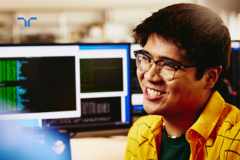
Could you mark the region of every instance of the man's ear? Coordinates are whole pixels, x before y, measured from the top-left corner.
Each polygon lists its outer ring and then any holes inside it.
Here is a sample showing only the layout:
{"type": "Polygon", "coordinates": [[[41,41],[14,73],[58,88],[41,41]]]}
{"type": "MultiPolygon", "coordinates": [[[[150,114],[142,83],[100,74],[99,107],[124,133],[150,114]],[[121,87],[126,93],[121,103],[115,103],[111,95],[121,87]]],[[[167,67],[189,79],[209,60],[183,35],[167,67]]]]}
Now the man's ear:
{"type": "Polygon", "coordinates": [[[209,89],[213,88],[213,87],[217,81],[220,74],[222,70],[222,66],[217,66],[219,67],[215,67],[213,68],[207,69],[206,74],[206,83],[207,81],[205,88],[205,89],[209,89]]]}

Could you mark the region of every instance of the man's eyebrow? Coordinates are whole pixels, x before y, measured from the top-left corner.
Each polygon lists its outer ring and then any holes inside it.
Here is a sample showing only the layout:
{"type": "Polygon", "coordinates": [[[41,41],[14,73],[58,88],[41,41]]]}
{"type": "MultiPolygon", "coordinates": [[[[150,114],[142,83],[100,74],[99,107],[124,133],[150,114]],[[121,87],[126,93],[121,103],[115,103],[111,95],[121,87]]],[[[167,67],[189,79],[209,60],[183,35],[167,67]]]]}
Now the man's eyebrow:
{"type": "Polygon", "coordinates": [[[147,51],[143,49],[142,48],[143,53],[151,56],[151,54],[147,51]]]}
{"type": "MultiPolygon", "coordinates": [[[[181,63],[183,62],[177,61],[175,59],[164,56],[159,57],[162,59],[160,60],[167,60],[175,63],[180,65],[184,65],[181,63]]],[[[150,55],[151,57],[151,55],[148,51],[144,50],[141,50],[145,53],[144,54],[150,55]]]]}
{"type": "Polygon", "coordinates": [[[182,65],[183,65],[180,61],[176,61],[176,60],[168,57],[162,56],[161,59],[171,61],[177,64],[182,65]]]}

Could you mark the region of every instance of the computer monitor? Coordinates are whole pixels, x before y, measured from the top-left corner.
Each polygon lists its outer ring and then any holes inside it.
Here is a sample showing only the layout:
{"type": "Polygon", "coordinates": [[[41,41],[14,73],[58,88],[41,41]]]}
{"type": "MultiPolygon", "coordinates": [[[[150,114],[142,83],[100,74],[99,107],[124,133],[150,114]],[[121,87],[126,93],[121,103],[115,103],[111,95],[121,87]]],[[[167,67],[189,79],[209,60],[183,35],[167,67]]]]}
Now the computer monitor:
{"type": "Polygon", "coordinates": [[[13,120],[26,119],[49,118],[72,117],[80,116],[80,105],[77,99],[77,94],[78,86],[76,77],[78,73],[76,56],[78,52],[77,46],[65,46],[61,45],[49,46],[29,46],[0,46],[0,119],[8,119],[13,120]]]}
{"type": "Polygon", "coordinates": [[[14,126],[22,128],[41,129],[58,129],[77,130],[81,131],[103,129],[120,128],[131,127],[131,121],[130,66],[130,44],[125,43],[123,44],[74,44],[30,45],[9,45],[0,46],[0,119],[5,120],[4,123],[10,126],[14,126]]]}
{"type": "Polygon", "coordinates": [[[136,44],[131,44],[130,50],[131,60],[131,96],[132,114],[134,116],[140,116],[145,115],[147,114],[144,109],[143,106],[143,93],[138,80],[136,73],[137,69],[136,64],[136,59],[134,55],[134,51],[142,49],[142,47],[138,44],[134,43],[136,44]]]}

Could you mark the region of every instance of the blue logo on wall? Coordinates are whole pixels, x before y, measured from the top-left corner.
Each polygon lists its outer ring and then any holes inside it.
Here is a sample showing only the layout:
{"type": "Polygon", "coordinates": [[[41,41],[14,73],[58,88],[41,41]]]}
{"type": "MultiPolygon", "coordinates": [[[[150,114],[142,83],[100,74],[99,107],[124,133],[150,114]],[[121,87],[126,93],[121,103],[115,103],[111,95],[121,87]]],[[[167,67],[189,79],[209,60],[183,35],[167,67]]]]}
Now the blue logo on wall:
{"type": "Polygon", "coordinates": [[[16,18],[19,20],[24,20],[24,26],[26,27],[30,27],[30,21],[33,20],[37,20],[37,17],[31,17],[28,21],[24,19],[26,18],[21,17],[16,18]]]}

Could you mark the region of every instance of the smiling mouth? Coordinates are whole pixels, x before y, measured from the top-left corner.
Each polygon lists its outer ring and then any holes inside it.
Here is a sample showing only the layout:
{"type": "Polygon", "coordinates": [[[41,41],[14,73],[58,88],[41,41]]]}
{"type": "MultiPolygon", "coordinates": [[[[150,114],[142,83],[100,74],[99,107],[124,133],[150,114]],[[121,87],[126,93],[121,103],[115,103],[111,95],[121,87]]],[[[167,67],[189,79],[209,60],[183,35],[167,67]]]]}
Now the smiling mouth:
{"type": "Polygon", "coordinates": [[[149,96],[154,97],[160,96],[161,95],[165,93],[166,92],[162,92],[158,91],[148,88],[147,87],[147,92],[149,96]]]}

